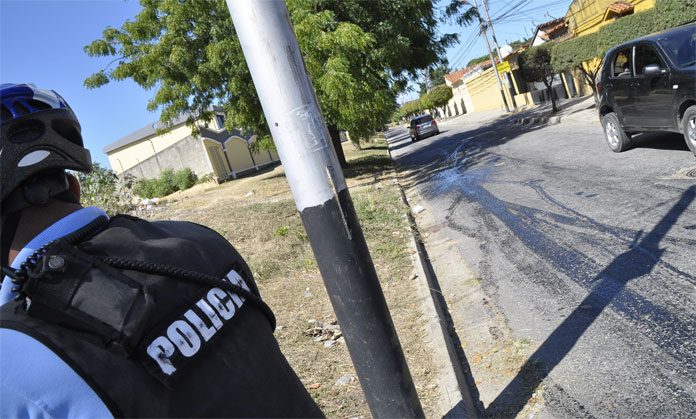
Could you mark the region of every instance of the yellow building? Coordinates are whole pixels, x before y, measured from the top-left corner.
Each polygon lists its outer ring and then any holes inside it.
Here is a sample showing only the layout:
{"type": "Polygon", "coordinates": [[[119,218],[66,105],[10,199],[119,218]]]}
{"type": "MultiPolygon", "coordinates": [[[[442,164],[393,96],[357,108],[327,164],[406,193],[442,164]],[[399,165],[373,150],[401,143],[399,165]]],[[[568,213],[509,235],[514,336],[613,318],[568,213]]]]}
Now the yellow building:
{"type": "MultiPolygon", "coordinates": [[[[620,17],[644,11],[654,7],[656,0],[626,0],[622,1],[608,0],[574,0],[569,7],[566,17],[566,22],[570,31],[575,38],[598,31],[602,26],[613,22],[620,17]]],[[[563,77],[568,87],[572,82],[578,96],[592,95],[592,89],[585,78],[579,70],[573,69],[570,74],[564,73],[563,77]],[[572,73],[572,81],[570,76],[572,73]]],[[[584,64],[588,68],[594,68],[601,64],[601,60],[597,59],[584,64]]],[[[567,93],[572,97],[572,91],[567,93]]]]}
{"type": "Polygon", "coordinates": [[[116,174],[129,174],[139,178],[155,178],[163,171],[168,169],[177,170],[188,168],[201,177],[210,173],[219,181],[235,178],[240,174],[250,171],[258,170],[262,167],[278,161],[279,157],[275,152],[261,151],[252,152],[252,145],[257,139],[256,135],[246,135],[236,130],[231,133],[224,129],[224,114],[220,111],[216,112],[215,119],[209,122],[199,121],[200,136],[193,136],[191,127],[186,126],[186,117],[180,117],[174,121],[169,132],[162,134],[157,133],[158,123],[150,124],[105,147],[102,151],[106,153],[112,168],[116,174]]]}
{"type": "Polygon", "coordinates": [[[620,17],[652,8],[655,4],[655,0],[626,0],[622,1],[608,0],[574,0],[569,7],[566,17],[566,21],[570,31],[575,37],[580,36],[598,31],[600,27],[611,22],[620,17]]]}

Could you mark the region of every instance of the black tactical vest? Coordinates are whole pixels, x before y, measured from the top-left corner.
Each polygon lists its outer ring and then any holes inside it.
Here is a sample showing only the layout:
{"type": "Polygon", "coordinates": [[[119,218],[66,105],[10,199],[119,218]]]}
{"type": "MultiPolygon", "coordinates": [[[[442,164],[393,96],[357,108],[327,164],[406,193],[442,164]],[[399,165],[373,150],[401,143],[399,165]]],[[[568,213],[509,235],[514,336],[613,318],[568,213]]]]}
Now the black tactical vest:
{"type": "Polygon", "coordinates": [[[33,337],[55,352],[85,380],[116,417],[318,417],[322,414],[280,351],[273,334],[274,316],[261,301],[249,268],[233,247],[216,232],[196,224],[167,221],[149,222],[126,216],[117,216],[108,221],[97,220],[66,239],[52,243],[28,261],[21,287],[24,299],[4,305],[0,310],[1,327],[14,329],[33,337]],[[90,236],[90,230],[100,231],[90,236]]]}

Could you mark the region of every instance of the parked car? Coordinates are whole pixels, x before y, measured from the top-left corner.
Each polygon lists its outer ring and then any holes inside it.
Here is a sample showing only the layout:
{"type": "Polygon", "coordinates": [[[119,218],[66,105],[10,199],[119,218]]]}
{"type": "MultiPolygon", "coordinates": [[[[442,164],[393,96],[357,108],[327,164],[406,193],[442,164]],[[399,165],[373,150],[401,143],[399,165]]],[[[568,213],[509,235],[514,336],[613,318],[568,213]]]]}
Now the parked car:
{"type": "Polygon", "coordinates": [[[436,122],[431,115],[426,114],[413,118],[410,123],[409,133],[412,141],[417,141],[428,136],[433,135],[438,135],[440,132],[436,122]]]}
{"type": "Polygon", "coordinates": [[[609,148],[616,153],[629,149],[632,135],[642,132],[655,131],[665,131],[682,133],[690,150],[696,155],[696,22],[636,39],[617,46],[608,51],[603,63],[597,88],[600,100],[599,114],[609,148]]]}

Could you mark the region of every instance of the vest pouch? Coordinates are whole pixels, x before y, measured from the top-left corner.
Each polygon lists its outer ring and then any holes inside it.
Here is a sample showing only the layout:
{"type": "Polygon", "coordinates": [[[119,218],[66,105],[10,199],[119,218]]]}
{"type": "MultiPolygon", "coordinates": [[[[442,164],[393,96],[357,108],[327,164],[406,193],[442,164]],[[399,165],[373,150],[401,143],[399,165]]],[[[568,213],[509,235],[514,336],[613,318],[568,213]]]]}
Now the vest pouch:
{"type": "Polygon", "coordinates": [[[61,325],[95,337],[106,347],[124,352],[128,356],[134,351],[142,337],[147,323],[155,307],[154,298],[143,285],[129,278],[119,271],[88,255],[71,245],[59,241],[47,251],[27,273],[28,278],[21,290],[27,295],[26,308],[29,315],[52,323],[61,325]]]}

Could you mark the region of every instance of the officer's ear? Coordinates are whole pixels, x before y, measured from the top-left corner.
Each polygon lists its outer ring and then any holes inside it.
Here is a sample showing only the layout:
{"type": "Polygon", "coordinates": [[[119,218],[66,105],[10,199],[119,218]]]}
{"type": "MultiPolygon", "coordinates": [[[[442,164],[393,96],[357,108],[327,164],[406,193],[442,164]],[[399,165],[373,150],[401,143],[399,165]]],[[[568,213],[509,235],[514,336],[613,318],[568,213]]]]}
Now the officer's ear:
{"type": "Polygon", "coordinates": [[[75,195],[78,201],[79,202],[81,194],[80,185],[78,179],[71,173],[67,173],[67,177],[70,191],[75,195]]]}

